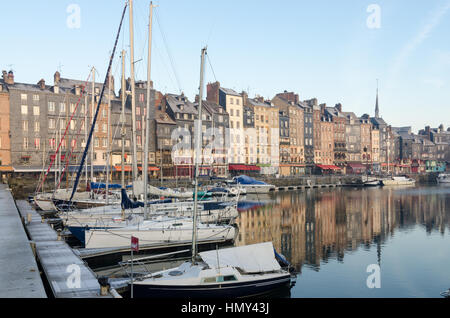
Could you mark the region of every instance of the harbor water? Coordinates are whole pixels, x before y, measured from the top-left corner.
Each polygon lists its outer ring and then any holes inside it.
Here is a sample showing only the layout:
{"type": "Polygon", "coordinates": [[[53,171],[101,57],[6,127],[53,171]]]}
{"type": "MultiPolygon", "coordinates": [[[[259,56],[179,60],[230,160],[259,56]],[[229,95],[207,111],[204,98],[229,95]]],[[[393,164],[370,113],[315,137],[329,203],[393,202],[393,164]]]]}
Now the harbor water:
{"type": "Polygon", "coordinates": [[[273,240],[275,249],[287,258],[297,271],[296,283],[288,295],[284,293],[278,296],[296,298],[317,297],[441,297],[439,293],[450,288],[450,186],[418,186],[405,187],[344,188],[283,192],[247,197],[245,203],[240,204],[240,215],[237,221],[239,232],[236,245],[245,245],[273,240]]]}

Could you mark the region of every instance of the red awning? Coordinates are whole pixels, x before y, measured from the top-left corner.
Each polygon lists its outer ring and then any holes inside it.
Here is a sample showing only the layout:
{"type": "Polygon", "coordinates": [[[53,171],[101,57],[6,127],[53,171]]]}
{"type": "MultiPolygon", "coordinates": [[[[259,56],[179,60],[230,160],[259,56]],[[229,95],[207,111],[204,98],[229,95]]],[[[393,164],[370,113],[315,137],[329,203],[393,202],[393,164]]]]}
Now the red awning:
{"type": "MultiPolygon", "coordinates": [[[[124,171],[126,172],[130,172],[132,171],[132,167],[129,165],[125,165],[124,167],[124,171]]],[[[122,169],[121,165],[118,165],[114,166],[115,170],[119,172],[123,171],[122,170],[122,169]]]]}
{"type": "Polygon", "coordinates": [[[229,165],[229,170],[234,171],[260,171],[261,169],[260,167],[253,165],[229,165]]]}
{"type": "MultiPolygon", "coordinates": [[[[160,169],[160,168],[152,166],[149,166],[148,169],[148,171],[159,171],[160,169]]],[[[138,167],[138,170],[141,171],[142,171],[142,167],[138,167]]]]}
{"type": "Polygon", "coordinates": [[[334,165],[315,165],[319,168],[323,170],[339,170],[342,169],[334,165]]]}

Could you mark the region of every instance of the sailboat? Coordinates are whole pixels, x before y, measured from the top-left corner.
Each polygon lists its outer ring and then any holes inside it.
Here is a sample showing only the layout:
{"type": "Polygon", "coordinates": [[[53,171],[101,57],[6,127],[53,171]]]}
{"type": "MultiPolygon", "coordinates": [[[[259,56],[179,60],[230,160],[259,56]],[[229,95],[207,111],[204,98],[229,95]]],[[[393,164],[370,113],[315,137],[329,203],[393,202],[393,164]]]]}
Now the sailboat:
{"type": "MultiPolygon", "coordinates": [[[[197,253],[198,232],[201,227],[197,223],[197,208],[194,204],[194,209],[192,233],[192,259],[177,267],[144,276],[131,284],[132,294],[138,297],[237,297],[252,296],[267,292],[283,286],[288,286],[291,282],[291,276],[289,272],[282,269],[276,259],[274,249],[271,242],[253,245],[197,253]]],[[[201,65],[198,125],[196,135],[195,186],[194,194],[198,193],[199,162],[201,162],[201,148],[202,106],[204,61],[206,53],[206,48],[202,48],[201,65]]],[[[198,195],[194,195],[195,201],[198,195]]]]}
{"type": "MultiPolygon", "coordinates": [[[[151,245],[156,243],[175,242],[180,242],[187,241],[194,228],[194,223],[191,217],[187,217],[160,215],[149,217],[147,197],[145,192],[144,199],[144,220],[134,219],[131,223],[126,221],[110,223],[102,226],[98,226],[98,220],[93,220],[95,224],[83,223],[79,222],[81,226],[87,228],[84,232],[84,244],[86,248],[95,248],[124,247],[129,246],[129,241],[132,236],[139,238],[146,245],[151,245]]],[[[200,223],[197,229],[199,240],[204,241],[216,240],[233,241],[237,234],[236,228],[230,225],[214,225],[200,223]]],[[[147,122],[150,111],[150,71],[148,71],[147,86],[148,90],[147,107],[147,122]]],[[[197,197],[195,196],[193,204],[194,208],[192,212],[194,221],[196,221],[198,208],[197,197]]],[[[149,68],[150,70],[151,26],[151,18],[152,14],[150,14],[149,37],[149,68]]],[[[126,201],[127,205],[133,209],[141,205],[136,202],[126,201]]],[[[130,21],[132,24],[132,15],[133,1],[129,1],[130,21]]],[[[144,189],[147,189],[147,180],[146,169],[144,168],[144,189]]],[[[128,199],[122,188],[122,209],[124,209],[124,199],[128,199]]],[[[148,158],[148,137],[146,141],[145,158],[148,158]]],[[[147,163],[145,159],[144,167],[147,163]]],[[[152,11],[153,5],[150,6],[152,11]]],[[[102,218],[102,214],[98,215],[102,218]]],[[[113,221],[117,221],[114,217],[113,221]]]]}

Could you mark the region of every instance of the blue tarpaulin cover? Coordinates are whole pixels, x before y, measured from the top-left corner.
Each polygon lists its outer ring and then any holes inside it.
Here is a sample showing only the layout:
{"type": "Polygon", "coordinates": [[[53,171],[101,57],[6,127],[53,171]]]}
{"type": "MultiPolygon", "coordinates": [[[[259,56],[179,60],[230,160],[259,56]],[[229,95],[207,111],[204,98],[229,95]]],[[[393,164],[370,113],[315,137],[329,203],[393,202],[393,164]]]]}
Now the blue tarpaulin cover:
{"type": "Polygon", "coordinates": [[[245,175],[240,175],[242,176],[235,177],[235,181],[239,184],[248,185],[266,185],[266,183],[265,182],[256,180],[250,177],[245,175]]]}

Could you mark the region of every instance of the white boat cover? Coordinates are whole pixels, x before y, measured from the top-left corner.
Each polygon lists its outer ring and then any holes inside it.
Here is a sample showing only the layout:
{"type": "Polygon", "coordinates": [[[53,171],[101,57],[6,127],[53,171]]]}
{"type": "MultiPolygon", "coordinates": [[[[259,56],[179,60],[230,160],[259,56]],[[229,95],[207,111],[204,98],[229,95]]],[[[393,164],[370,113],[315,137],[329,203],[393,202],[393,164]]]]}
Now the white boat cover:
{"type": "Polygon", "coordinates": [[[276,271],[282,269],[275,258],[274,250],[272,242],[267,242],[258,244],[215,250],[208,251],[199,253],[203,261],[211,268],[222,268],[227,266],[238,267],[243,271],[247,273],[258,273],[276,271]]]}
{"type": "MultiPolygon", "coordinates": [[[[152,194],[153,195],[162,197],[183,198],[192,198],[194,193],[190,192],[179,192],[172,189],[160,189],[150,185],[148,185],[148,193],[152,194]]],[[[134,192],[135,195],[140,195],[144,193],[144,182],[140,180],[133,182],[134,192]]]]}

